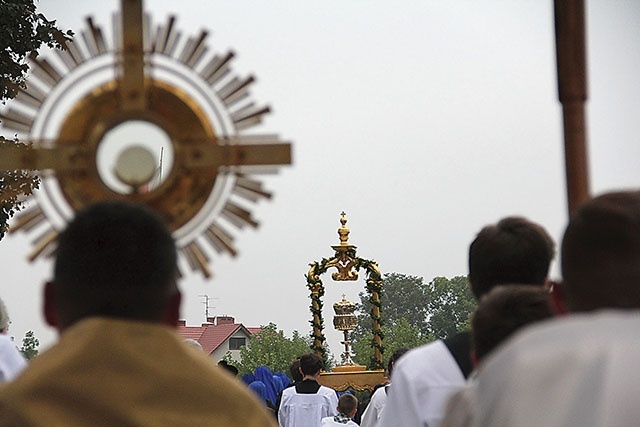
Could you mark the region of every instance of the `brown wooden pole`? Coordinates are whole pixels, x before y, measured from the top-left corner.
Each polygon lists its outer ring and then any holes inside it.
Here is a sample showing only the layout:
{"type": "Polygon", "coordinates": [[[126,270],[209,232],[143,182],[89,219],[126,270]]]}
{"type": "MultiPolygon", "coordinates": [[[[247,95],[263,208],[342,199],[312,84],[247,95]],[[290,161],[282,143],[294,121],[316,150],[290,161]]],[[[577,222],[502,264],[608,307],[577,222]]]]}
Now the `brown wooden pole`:
{"type": "Polygon", "coordinates": [[[585,9],[583,0],[554,0],[557,64],[559,97],[563,110],[563,119],[568,208],[570,215],[584,202],[590,198],[589,187],[588,160],[586,142],[586,125],[584,104],[587,98],[586,59],[585,36],[585,9]]]}

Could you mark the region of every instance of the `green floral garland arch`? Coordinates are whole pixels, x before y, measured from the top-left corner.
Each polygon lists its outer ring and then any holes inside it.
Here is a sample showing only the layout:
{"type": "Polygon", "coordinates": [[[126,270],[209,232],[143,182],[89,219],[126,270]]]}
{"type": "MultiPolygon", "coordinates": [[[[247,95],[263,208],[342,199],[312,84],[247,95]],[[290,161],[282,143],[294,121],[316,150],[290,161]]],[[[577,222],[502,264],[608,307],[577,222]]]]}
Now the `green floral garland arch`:
{"type": "MultiPolygon", "coordinates": [[[[384,337],[381,328],[382,323],[381,314],[382,278],[377,263],[373,260],[367,260],[355,256],[355,250],[348,250],[347,255],[348,259],[353,262],[353,269],[358,272],[361,268],[367,270],[366,287],[371,305],[370,315],[372,320],[373,336],[371,342],[374,352],[369,365],[370,369],[383,369],[382,356],[384,349],[382,342],[384,337]]],[[[307,286],[310,291],[312,320],[310,322],[312,329],[311,337],[313,341],[311,348],[314,352],[326,359],[326,350],[324,346],[326,339],[323,332],[324,328],[324,320],[322,315],[324,290],[324,286],[320,276],[328,271],[332,267],[337,267],[338,257],[329,259],[324,258],[319,262],[313,262],[309,264],[310,268],[308,274],[306,274],[307,286]]]]}

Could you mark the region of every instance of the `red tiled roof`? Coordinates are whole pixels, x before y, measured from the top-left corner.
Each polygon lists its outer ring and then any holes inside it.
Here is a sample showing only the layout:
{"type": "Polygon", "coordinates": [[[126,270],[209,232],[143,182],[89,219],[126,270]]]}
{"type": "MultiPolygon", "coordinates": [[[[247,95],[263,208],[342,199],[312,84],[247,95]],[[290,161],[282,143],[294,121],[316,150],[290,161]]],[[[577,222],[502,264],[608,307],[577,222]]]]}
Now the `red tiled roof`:
{"type": "Polygon", "coordinates": [[[261,329],[259,328],[246,328],[241,323],[225,324],[218,325],[210,323],[205,323],[200,326],[194,326],[178,325],[177,330],[178,334],[184,339],[193,339],[197,341],[202,345],[203,349],[208,356],[212,353],[231,336],[241,329],[249,336],[261,329]]]}

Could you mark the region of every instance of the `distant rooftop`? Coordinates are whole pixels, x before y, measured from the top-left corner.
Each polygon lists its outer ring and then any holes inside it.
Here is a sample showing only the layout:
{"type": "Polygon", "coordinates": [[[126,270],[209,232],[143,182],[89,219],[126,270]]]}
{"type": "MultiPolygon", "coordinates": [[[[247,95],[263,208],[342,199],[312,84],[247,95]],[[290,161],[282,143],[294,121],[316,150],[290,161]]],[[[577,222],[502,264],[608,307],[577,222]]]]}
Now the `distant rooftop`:
{"type": "Polygon", "coordinates": [[[240,329],[250,336],[260,331],[261,327],[246,327],[240,323],[235,323],[235,318],[230,316],[207,317],[207,322],[203,323],[199,326],[187,326],[185,320],[180,320],[177,329],[178,334],[184,339],[193,339],[200,343],[207,355],[210,355],[230,337],[236,333],[240,329]]]}

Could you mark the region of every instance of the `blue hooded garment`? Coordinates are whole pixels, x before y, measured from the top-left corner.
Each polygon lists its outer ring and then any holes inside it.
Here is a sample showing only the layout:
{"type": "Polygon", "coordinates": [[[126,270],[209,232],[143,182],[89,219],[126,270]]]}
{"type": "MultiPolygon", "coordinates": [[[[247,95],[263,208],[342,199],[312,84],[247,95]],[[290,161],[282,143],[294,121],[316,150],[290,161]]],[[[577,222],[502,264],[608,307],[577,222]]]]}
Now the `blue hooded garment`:
{"type": "Polygon", "coordinates": [[[254,373],[257,380],[262,381],[266,387],[267,397],[273,405],[277,400],[278,391],[276,390],[276,386],[273,379],[273,374],[269,368],[265,366],[260,366],[256,368],[254,373]]]}
{"type": "Polygon", "coordinates": [[[249,389],[250,389],[259,397],[262,402],[266,404],[267,395],[266,391],[266,387],[264,383],[261,381],[257,380],[249,384],[249,389]]]}
{"type": "Polygon", "coordinates": [[[291,384],[291,382],[289,378],[285,373],[281,372],[277,372],[273,374],[277,376],[282,380],[283,389],[287,387],[291,384]]]}
{"type": "Polygon", "coordinates": [[[243,382],[247,385],[249,385],[256,380],[256,378],[254,374],[249,373],[244,375],[241,377],[242,381],[243,382]]]}
{"type": "Polygon", "coordinates": [[[273,376],[274,386],[275,384],[275,389],[278,395],[284,388],[281,378],[278,375],[274,374],[273,376]]]}

